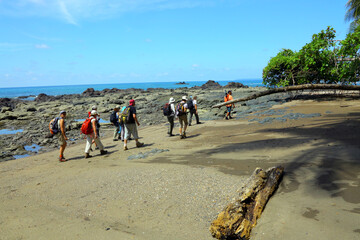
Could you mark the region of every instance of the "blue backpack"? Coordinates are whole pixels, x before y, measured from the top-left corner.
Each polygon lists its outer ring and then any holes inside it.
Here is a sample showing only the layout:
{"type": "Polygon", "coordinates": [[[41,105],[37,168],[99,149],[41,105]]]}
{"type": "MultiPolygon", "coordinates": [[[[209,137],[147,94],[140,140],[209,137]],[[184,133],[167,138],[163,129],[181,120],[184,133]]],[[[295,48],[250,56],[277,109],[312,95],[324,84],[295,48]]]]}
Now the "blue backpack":
{"type": "Polygon", "coordinates": [[[55,120],[54,118],[50,124],[50,130],[51,134],[56,134],[60,131],[58,127],[58,122],[60,118],[61,117],[56,117],[55,120]]]}

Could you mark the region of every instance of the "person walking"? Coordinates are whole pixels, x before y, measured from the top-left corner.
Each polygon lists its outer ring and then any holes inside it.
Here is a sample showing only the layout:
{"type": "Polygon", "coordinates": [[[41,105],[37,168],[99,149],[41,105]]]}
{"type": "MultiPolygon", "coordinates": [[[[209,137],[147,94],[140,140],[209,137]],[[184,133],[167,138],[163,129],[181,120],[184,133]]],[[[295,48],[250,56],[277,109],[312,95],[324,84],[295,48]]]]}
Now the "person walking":
{"type": "Polygon", "coordinates": [[[97,146],[100,150],[100,154],[103,155],[107,153],[107,151],[103,149],[105,148],[101,142],[99,134],[98,136],[97,124],[98,114],[96,110],[92,110],[90,114],[91,128],[92,126],[93,131],[89,134],[86,135],[87,141],[85,149],[85,158],[88,158],[93,157],[89,154],[92,142],[94,141],[97,146]]]}
{"type": "MultiPolygon", "coordinates": [[[[227,111],[226,115],[224,119],[227,120],[232,119],[231,112],[234,107],[235,109],[235,106],[233,102],[232,104],[228,104],[226,105],[227,109],[227,111]]],[[[232,93],[232,92],[233,91],[229,90],[227,95],[224,98],[224,102],[227,102],[233,100],[232,93]]]]}
{"type": "Polygon", "coordinates": [[[190,97],[190,99],[187,105],[188,105],[189,110],[190,114],[189,119],[189,126],[191,126],[192,118],[193,115],[195,115],[196,122],[197,124],[201,124],[201,121],[200,123],[198,113],[197,100],[197,96],[193,96],[195,97],[193,98],[190,97]],[[189,103],[193,106],[191,107],[190,105],[189,107],[189,103]]]}
{"type": "Polygon", "coordinates": [[[57,135],[59,146],[60,144],[60,152],[59,161],[61,162],[65,162],[66,160],[64,156],[64,152],[67,145],[67,142],[66,142],[68,139],[66,135],[66,124],[65,126],[66,111],[61,111],[60,114],[60,116],[50,121],[49,128],[51,133],[53,133],[53,129],[51,127],[52,124],[56,124],[57,126],[54,127],[59,131],[56,133],[55,134],[57,135]],[[54,121],[58,121],[54,123],[53,123],[54,121]]]}
{"type": "Polygon", "coordinates": [[[123,113],[126,108],[126,106],[123,106],[121,110],[121,111],[118,112],[118,116],[120,129],[120,138],[124,143],[125,137],[125,129],[124,122],[120,121],[120,117],[122,113],[123,113]]]}
{"type": "Polygon", "coordinates": [[[110,121],[114,126],[115,127],[113,137],[113,141],[117,141],[121,138],[120,131],[119,114],[120,107],[118,104],[113,110],[113,111],[110,116],[110,121]]]}
{"type": "Polygon", "coordinates": [[[139,140],[137,128],[140,124],[137,118],[135,103],[135,99],[131,99],[129,102],[129,106],[124,111],[121,116],[126,116],[127,120],[125,122],[124,120],[125,132],[124,147],[124,151],[128,150],[127,143],[130,137],[130,134],[132,134],[136,142],[136,147],[140,147],[144,145],[144,143],[139,142],[139,140]]]}
{"type": "Polygon", "coordinates": [[[177,106],[176,110],[176,114],[178,117],[180,125],[179,131],[180,133],[180,139],[182,139],[186,138],[186,130],[188,125],[187,116],[187,109],[188,107],[186,101],[187,103],[187,97],[185,96],[183,96],[181,101],[177,106]]]}
{"type": "Polygon", "coordinates": [[[172,96],[169,100],[170,115],[168,116],[167,117],[168,120],[170,125],[169,124],[169,128],[168,133],[170,137],[175,135],[173,133],[174,124],[175,114],[176,112],[174,102],[175,104],[175,100],[172,96]]]}

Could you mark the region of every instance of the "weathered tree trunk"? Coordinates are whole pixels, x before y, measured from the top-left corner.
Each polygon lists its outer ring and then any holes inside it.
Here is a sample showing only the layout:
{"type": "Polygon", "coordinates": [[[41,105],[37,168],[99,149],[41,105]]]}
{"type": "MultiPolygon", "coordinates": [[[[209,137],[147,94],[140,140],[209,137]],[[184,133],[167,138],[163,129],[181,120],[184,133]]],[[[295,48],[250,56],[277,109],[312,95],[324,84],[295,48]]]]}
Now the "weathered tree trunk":
{"type": "Polygon", "coordinates": [[[271,168],[265,171],[259,168],[256,169],[250,177],[247,183],[240,192],[240,197],[234,203],[230,203],[218,216],[217,219],[212,222],[210,229],[211,234],[215,238],[223,240],[245,240],[249,239],[251,230],[256,224],[268,200],[276,189],[280,182],[283,174],[284,168],[280,166],[271,168]]]}
{"type": "Polygon", "coordinates": [[[326,84],[306,84],[304,85],[290,86],[288,87],[271,89],[254,94],[244,98],[236,99],[218,104],[214,105],[213,108],[219,108],[228,104],[255,99],[259,97],[276,93],[291,91],[305,90],[308,89],[329,89],[350,90],[360,90],[360,86],[356,85],[346,85],[326,84]]]}

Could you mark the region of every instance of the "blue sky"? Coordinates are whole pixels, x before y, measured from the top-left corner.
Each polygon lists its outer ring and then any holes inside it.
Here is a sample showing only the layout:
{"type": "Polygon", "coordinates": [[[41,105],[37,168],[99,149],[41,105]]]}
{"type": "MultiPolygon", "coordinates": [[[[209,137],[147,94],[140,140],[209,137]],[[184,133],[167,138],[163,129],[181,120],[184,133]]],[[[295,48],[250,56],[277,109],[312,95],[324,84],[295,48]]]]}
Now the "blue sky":
{"type": "Polygon", "coordinates": [[[311,36],[330,25],[336,29],[338,39],[344,39],[348,30],[349,23],[344,21],[346,0],[305,0],[299,1],[269,0],[81,0],[0,0],[0,87],[39,86],[106,83],[192,81],[249,79],[261,79],[263,69],[271,58],[283,48],[298,50],[311,40],[311,36]]]}

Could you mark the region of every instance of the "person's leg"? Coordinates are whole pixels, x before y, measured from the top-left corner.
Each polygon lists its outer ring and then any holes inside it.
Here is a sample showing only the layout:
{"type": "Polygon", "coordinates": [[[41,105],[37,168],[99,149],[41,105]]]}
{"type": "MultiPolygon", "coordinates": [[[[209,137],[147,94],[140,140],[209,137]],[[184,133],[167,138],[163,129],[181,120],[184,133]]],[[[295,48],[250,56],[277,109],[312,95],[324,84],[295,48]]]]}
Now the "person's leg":
{"type": "Polygon", "coordinates": [[[179,128],[180,138],[183,138],[182,130],[183,126],[183,123],[182,116],[179,116],[179,120],[180,126],[179,128]]]}
{"type": "Polygon", "coordinates": [[[64,156],[64,151],[67,145],[65,141],[65,144],[61,145],[60,148],[60,158],[64,158],[64,157],[63,154],[64,156]]]}
{"type": "Polygon", "coordinates": [[[193,110],[190,110],[189,122],[188,120],[189,124],[189,126],[191,126],[192,118],[194,113],[193,110]]]}
{"type": "Polygon", "coordinates": [[[170,126],[168,127],[170,128],[169,133],[170,136],[173,136],[173,132],[172,134],[174,126],[174,116],[170,116],[172,117],[169,117],[170,126]]]}
{"type": "Polygon", "coordinates": [[[121,141],[122,139],[124,142],[125,138],[125,129],[124,125],[119,126],[121,127],[120,133],[121,137],[121,141]]]}
{"type": "MultiPolygon", "coordinates": [[[[200,123],[198,114],[195,112],[196,123],[199,124],[200,123]]],[[[190,124],[190,123],[189,122],[189,124],[190,124]]]]}
{"type": "Polygon", "coordinates": [[[99,137],[94,139],[97,146],[99,147],[100,151],[103,151],[104,149],[104,147],[99,137]]]}
{"type": "Polygon", "coordinates": [[[187,118],[185,114],[184,123],[184,129],[183,136],[186,137],[186,132],[188,124],[187,118]]]}
{"type": "Polygon", "coordinates": [[[90,135],[86,135],[86,139],[85,154],[85,158],[92,157],[89,154],[91,147],[93,139],[92,134],[88,134],[90,135]]]}
{"type": "Polygon", "coordinates": [[[130,130],[129,130],[127,125],[124,124],[123,127],[124,125],[124,150],[128,150],[127,146],[127,142],[130,136],[130,130]]]}
{"type": "Polygon", "coordinates": [[[113,140],[116,141],[118,140],[119,132],[119,125],[117,126],[115,126],[113,137],[113,140]]]}

